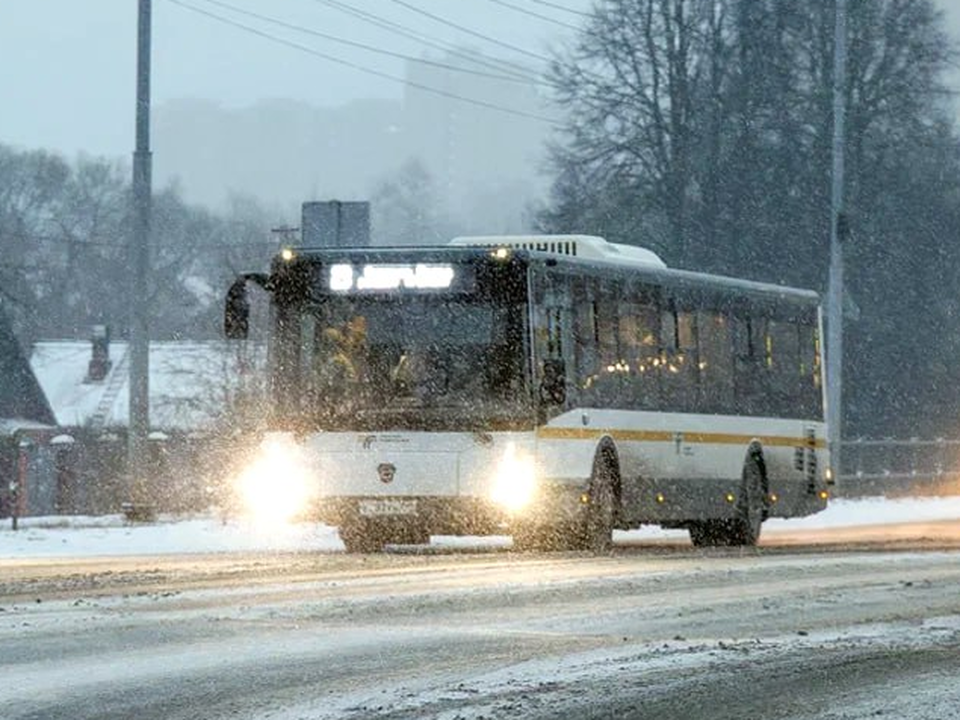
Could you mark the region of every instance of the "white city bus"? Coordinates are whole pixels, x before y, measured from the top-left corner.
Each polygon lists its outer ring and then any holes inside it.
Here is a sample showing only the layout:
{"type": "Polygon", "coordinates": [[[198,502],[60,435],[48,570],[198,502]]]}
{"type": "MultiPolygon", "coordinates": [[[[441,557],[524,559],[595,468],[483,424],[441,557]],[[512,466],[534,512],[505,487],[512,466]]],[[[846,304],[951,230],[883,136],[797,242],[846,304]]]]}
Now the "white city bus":
{"type": "Polygon", "coordinates": [[[513,534],[515,548],[606,549],[614,531],[649,524],[688,529],[694,544],[754,545],[764,518],[805,516],[825,508],[830,474],[825,440],[819,296],[809,291],[670,269],[654,253],[588,236],[460,237],[447,246],[409,248],[299,249],[278,256],[269,275],[244,275],[228,292],[225,323],[228,338],[247,336],[246,285],[251,279],[271,292],[273,312],[271,346],[272,430],[291,440],[310,461],[318,518],[337,526],[348,552],[377,551],[387,544],[426,543],[431,534],[513,534]]]}

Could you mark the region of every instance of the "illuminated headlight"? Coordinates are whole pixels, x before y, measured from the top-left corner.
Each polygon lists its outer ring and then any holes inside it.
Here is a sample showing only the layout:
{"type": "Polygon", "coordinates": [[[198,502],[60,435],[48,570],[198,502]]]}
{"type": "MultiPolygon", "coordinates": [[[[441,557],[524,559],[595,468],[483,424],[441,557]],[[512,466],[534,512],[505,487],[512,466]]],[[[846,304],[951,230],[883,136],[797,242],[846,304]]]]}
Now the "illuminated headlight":
{"type": "Polygon", "coordinates": [[[492,500],[511,512],[517,512],[525,508],[533,498],[536,488],[536,477],[533,457],[521,451],[517,451],[513,443],[509,443],[506,447],[493,479],[491,495],[492,500]]]}
{"type": "Polygon", "coordinates": [[[266,438],[253,461],[236,478],[235,489],[246,511],[259,522],[271,524],[288,522],[305,509],[314,493],[312,474],[301,447],[293,439],[286,436],[276,436],[266,438]]]}

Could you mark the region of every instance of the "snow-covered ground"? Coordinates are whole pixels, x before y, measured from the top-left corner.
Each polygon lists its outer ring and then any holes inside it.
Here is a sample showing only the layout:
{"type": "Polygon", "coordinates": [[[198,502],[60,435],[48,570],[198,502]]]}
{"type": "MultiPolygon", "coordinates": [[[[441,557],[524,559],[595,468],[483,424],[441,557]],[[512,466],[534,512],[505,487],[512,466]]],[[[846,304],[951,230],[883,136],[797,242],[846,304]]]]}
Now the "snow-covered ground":
{"type": "MultiPolygon", "coordinates": [[[[127,524],[120,515],[99,517],[45,517],[21,519],[19,531],[12,531],[9,519],[0,524],[0,558],[87,557],[110,555],[133,555],[275,551],[341,551],[343,547],[334,528],[312,523],[297,523],[266,527],[242,518],[222,521],[214,515],[184,519],[165,519],[149,524],[127,524]]],[[[824,512],[810,517],[788,520],[771,519],[764,526],[765,538],[786,533],[861,526],[960,520],[960,496],[953,497],[892,499],[874,498],[834,500],[824,512]]],[[[434,545],[450,547],[509,547],[511,539],[503,537],[464,538],[434,537],[434,545]]],[[[686,531],[665,531],[653,526],[634,531],[615,533],[618,540],[687,538],[686,531]]]]}
{"type": "MultiPolygon", "coordinates": [[[[916,720],[960,719],[956,661],[960,654],[960,565],[955,544],[923,551],[891,552],[882,544],[865,551],[852,544],[850,552],[672,553],[619,552],[603,558],[496,553],[478,558],[365,557],[241,556],[242,552],[299,551],[343,552],[334,528],[304,523],[266,529],[241,518],[224,523],[214,515],[130,525],[120,517],[27,518],[17,533],[0,523],[0,565],[9,571],[0,584],[0,643],[4,648],[4,682],[0,683],[0,717],[69,720],[205,718],[356,720],[374,717],[459,719],[583,717],[788,717],[794,720],[865,720],[881,715],[916,720]],[[187,568],[136,558],[161,553],[217,553],[187,557],[187,568]]],[[[836,500],[821,514],[804,519],[768,521],[763,536],[771,546],[850,536],[886,538],[902,527],[913,539],[960,528],[960,497],[836,500]]],[[[689,543],[684,532],[646,528],[616,535],[621,542],[689,543]]],[[[508,548],[509,538],[441,538],[433,544],[448,547],[508,548]]]]}

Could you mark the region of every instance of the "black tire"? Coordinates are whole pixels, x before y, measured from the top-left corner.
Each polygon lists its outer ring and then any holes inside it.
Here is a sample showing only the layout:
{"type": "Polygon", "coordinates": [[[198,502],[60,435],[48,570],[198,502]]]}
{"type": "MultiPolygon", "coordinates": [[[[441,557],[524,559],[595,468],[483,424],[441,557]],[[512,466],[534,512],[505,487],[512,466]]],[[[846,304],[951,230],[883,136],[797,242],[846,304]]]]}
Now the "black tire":
{"type": "Polygon", "coordinates": [[[600,554],[609,552],[612,547],[612,535],[616,512],[614,488],[616,478],[615,472],[607,461],[597,458],[590,486],[590,502],[584,509],[584,513],[577,523],[540,523],[533,521],[518,523],[513,529],[513,548],[518,551],[586,551],[600,554]]]}
{"type": "Polygon", "coordinates": [[[558,550],[564,549],[564,543],[560,540],[567,534],[560,527],[555,525],[529,523],[520,523],[515,526],[512,533],[513,543],[513,549],[522,552],[534,552],[558,550]]]}
{"type": "Polygon", "coordinates": [[[688,525],[688,529],[692,544],[696,547],[713,547],[728,544],[727,539],[728,531],[724,521],[701,521],[688,525]]]}
{"type": "Polygon", "coordinates": [[[421,525],[418,524],[414,525],[405,525],[380,534],[385,544],[408,545],[425,545],[430,543],[430,534],[428,529],[421,525]]]}
{"type": "Polygon", "coordinates": [[[430,534],[428,527],[421,523],[402,523],[352,517],[345,519],[338,528],[338,533],[348,553],[366,553],[381,552],[385,545],[422,545],[429,544],[430,534]]]}
{"type": "Polygon", "coordinates": [[[612,535],[615,517],[614,472],[609,463],[599,457],[595,464],[589,492],[590,502],[586,509],[586,513],[575,537],[578,549],[596,553],[607,553],[612,547],[612,535]]]}
{"type": "Polygon", "coordinates": [[[756,546],[759,541],[762,524],[766,515],[767,492],[766,491],[767,481],[762,453],[757,449],[751,448],[745,461],[736,506],[736,517],[728,522],[727,544],[739,546],[756,546]]]}
{"type": "Polygon", "coordinates": [[[382,552],[385,542],[377,527],[373,523],[365,522],[361,520],[344,520],[338,528],[338,533],[347,553],[353,554],[360,553],[382,552]]]}

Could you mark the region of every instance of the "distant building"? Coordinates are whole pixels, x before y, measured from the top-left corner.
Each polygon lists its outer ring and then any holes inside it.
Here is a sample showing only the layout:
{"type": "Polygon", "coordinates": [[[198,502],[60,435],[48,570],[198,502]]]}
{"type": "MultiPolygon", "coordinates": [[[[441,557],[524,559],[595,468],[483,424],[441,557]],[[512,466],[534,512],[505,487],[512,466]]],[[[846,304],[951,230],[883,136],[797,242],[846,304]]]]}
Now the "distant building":
{"type": "Polygon", "coordinates": [[[409,84],[405,89],[403,138],[409,149],[410,156],[420,158],[433,177],[442,200],[456,217],[475,220],[480,224],[465,230],[471,232],[505,233],[524,231],[525,205],[542,196],[546,188],[542,172],[545,156],[545,145],[550,129],[548,104],[538,88],[537,70],[467,51],[434,58],[440,64],[427,64],[408,61],[406,73],[409,84]],[[464,54],[478,58],[478,64],[465,59],[464,54]],[[492,218],[501,225],[490,227],[492,218]]]}
{"type": "Polygon", "coordinates": [[[543,170],[551,124],[547,119],[555,113],[544,97],[538,71],[469,50],[429,58],[433,64],[409,61],[404,72],[407,85],[402,99],[362,99],[337,107],[317,107],[295,100],[270,99],[242,108],[227,108],[209,100],[185,99],[167,101],[154,108],[155,176],[161,184],[175,181],[187,200],[229,210],[231,196],[256,199],[266,208],[292,218],[303,198],[365,198],[411,159],[420,161],[431,177],[436,193],[434,215],[449,216],[461,234],[524,232],[529,229],[528,206],[544,197],[549,186],[543,170]]]}

